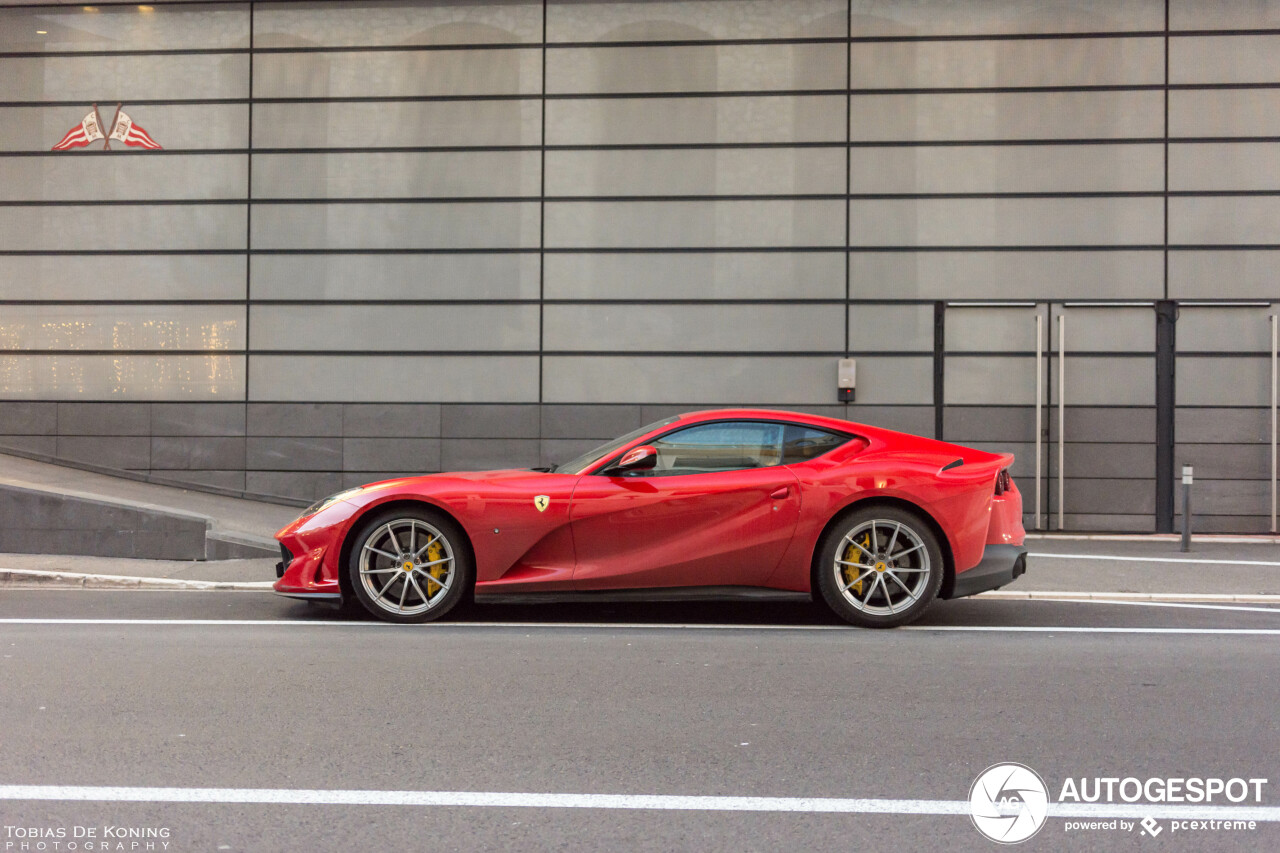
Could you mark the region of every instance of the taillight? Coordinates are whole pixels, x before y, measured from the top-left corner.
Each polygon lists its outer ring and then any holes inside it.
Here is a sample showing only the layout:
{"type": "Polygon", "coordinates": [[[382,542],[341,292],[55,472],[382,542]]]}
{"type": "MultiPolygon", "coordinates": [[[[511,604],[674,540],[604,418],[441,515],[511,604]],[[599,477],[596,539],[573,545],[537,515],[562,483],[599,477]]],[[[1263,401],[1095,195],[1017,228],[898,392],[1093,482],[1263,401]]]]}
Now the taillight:
{"type": "Polygon", "coordinates": [[[1011,480],[1007,469],[1001,469],[998,474],[996,481],[994,494],[999,497],[1011,488],[1011,480]]]}

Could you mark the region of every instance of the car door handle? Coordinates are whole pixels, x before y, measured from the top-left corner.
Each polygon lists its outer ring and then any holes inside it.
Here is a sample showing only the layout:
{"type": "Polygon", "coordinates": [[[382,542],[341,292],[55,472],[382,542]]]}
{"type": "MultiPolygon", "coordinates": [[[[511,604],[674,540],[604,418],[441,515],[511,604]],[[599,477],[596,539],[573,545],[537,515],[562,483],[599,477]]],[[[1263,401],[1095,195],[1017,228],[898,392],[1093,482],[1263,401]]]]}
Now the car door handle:
{"type": "Polygon", "coordinates": [[[770,496],[772,499],[779,500],[787,498],[790,493],[790,486],[783,486],[772,492],[770,496]]]}

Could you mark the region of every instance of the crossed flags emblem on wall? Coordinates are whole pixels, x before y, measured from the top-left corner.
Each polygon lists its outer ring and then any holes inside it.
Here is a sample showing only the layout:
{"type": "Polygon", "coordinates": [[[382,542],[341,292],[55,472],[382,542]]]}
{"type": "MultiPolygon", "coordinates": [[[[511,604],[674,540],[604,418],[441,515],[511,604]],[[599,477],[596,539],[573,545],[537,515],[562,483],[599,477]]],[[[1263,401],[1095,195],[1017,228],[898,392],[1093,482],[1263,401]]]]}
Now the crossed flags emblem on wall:
{"type": "Polygon", "coordinates": [[[109,129],[104,129],[96,102],[91,112],[86,115],[81,123],[69,130],[59,142],[53,146],[51,150],[65,150],[87,146],[96,140],[103,139],[105,148],[110,150],[110,141],[114,139],[122,142],[127,146],[161,150],[162,146],[155,142],[147,132],[133,121],[130,116],[121,109],[122,104],[117,104],[116,112],[109,129]]]}

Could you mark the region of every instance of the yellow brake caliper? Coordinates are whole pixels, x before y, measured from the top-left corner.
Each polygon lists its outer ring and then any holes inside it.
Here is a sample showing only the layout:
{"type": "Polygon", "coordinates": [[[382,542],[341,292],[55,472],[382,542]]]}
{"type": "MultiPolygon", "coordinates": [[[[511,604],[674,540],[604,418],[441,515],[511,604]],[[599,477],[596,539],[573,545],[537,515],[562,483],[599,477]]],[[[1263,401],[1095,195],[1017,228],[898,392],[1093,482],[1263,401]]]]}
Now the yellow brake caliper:
{"type": "MultiPolygon", "coordinates": [[[[856,565],[848,565],[843,567],[844,582],[853,584],[848,588],[858,595],[863,595],[864,581],[857,579],[865,572],[856,565]]],[[[845,549],[840,560],[850,563],[859,563],[862,551],[851,543],[845,549]]],[[[858,544],[870,551],[871,547],[871,540],[870,531],[858,538],[858,544]]]]}
{"type": "MultiPolygon", "coordinates": [[[[426,592],[428,597],[432,597],[442,585],[440,581],[444,579],[450,567],[447,563],[440,563],[429,567],[428,572],[429,577],[426,592]]],[[[426,554],[427,562],[431,563],[444,558],[445,554],[444,549],[438,537],[428,548],[426,554]]]]}

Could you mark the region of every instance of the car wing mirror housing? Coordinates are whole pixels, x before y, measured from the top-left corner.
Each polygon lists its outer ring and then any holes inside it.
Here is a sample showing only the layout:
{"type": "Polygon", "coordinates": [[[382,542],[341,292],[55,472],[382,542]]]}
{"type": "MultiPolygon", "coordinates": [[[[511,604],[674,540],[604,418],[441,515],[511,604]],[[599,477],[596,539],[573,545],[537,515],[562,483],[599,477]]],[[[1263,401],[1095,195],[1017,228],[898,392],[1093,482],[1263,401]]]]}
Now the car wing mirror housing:
{"type": "Polygon", "coordinates": [[[624,454],[617,464],[610,469],[610,473],[617,473],[621,474],[653,470],[657,463],[657,450],[651,445],[640,445],[630,450],[624,454]]]}

